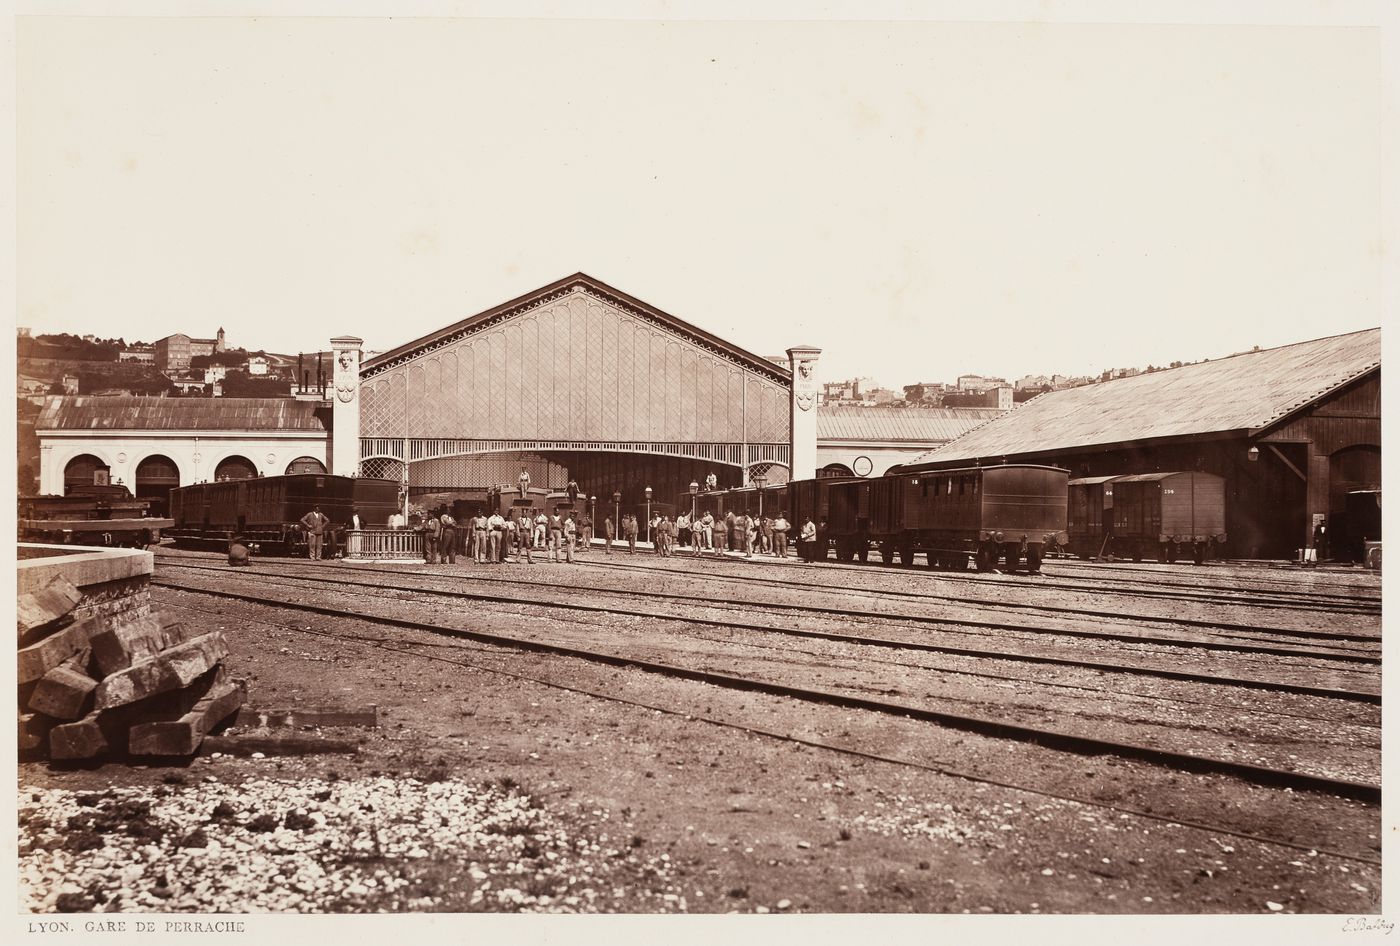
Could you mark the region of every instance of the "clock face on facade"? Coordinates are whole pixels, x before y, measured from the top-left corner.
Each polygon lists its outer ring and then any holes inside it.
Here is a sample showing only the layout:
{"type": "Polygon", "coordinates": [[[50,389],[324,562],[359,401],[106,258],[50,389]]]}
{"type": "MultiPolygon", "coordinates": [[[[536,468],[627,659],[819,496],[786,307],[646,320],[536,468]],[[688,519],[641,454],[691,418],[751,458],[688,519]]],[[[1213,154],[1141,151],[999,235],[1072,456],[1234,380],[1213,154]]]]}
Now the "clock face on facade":
{"type": "Polygon", "coordinates": [[[855,474],[863,477],[869,475],[873,468],[873,462],[869,457],[861,455],[855,458],[852,465],[852,469],[855,474]]]}

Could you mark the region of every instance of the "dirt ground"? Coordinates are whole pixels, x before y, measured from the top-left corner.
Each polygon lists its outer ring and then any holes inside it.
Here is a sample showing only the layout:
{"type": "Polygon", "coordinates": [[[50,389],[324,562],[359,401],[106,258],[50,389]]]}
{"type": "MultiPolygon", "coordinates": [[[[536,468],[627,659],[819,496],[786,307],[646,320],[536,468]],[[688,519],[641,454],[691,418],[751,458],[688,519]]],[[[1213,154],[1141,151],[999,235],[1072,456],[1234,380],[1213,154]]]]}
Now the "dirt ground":
{"type": "MultiPolygon", "coordinates": [[[[329,802],[327,831],[343,823],[350,794],[451,788],[436,842],[405,841],[422,855],[383,855],[373,871],[327,868],[328,880],[289,899],[269,897],[219,900],[206,875],[215,857],[186,858],[183,848],[146,844],[147,873],[175,892],[152,899],[145,877],[118,882],[128,899],[109,905],[84,901],[70,861],[66,878],[35,875],[31,909],[55,910],[65,889],[79,909],[157,910],[174,898],[192,913],[232,902],[238,909],[313,912],[476,910],[658,912],[1181,913],[1373,912],[1379,901],[1380,869],[1326,854],[1327,824],[1378,857],[1379,816],[1373,807],[1187,775],[1171,790],[1150,766],[1076,757],[1021,744],[929,731],[930,726],[859,711],[828,709],[620,668],[445,639],[364,621],[348,621],[158,589],[152,602],[224,631],[230,642],[229,673],[248,680],[251,708],[379,708],[378,729],[322,730],[321,735],[358,742],[356,755],[200,758],[187,767],[105,766],[65,770],[32,763],[20,768],[20,798],[37,820],[70,817],[87,792],[97,813],[140,799],[175,804],[211,838],[227,837],[270,860],[263,887],[292,884],[278,857],[316,857],[288,826],[317,813],[306,798],[329,802]],[[1296,811],[1303,851],[943,773],[941,767],[978,774],[1058,772],[1048,783],[1139,810],[1172,810],[1154,791],[1179,792],[1194,782],[1214,809],[1212,821],[1198,804],[1193,819],[1220,826],[1271,827],[1270,813],[1296,811]],[[514,847],[441,839],[442,827],[523,807],[532,812],[514,847]],[[221,800],[238,809],[240,791],[279,818],[280,849],[246,833],[255,808],[222,823],[212,814],[221,800]],[[566,872],[542,869],[551,854],[568,849],[578,862],[566,872]],[[488,883],[499,874],[517,879],[508,897],[488,883]],[[179,857],[177,877],[154,868],[179,857]],[[866,752],[831,751],[792,738],[866,752]]],[[[609,582],[608,574],[541,564],[530,575],[609,582]]],[[[321,849],[341,851],[341,839],[326,837],[321,849]]],[[[425,604],[423,620],[443,620],[425,604]]],[[[246,711],[233,731],[249,729],[246,711]]]]}

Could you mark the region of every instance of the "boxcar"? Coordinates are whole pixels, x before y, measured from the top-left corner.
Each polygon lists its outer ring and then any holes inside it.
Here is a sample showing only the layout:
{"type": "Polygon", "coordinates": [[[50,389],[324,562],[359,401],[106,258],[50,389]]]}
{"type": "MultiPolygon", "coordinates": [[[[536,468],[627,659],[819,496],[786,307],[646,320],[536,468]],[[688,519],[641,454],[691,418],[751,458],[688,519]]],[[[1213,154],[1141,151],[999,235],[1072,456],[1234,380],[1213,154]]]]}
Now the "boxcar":
{"type": "Polygon", "coordinates": [[[879,543],[886,564],[898,557],[902,565],[911,566],[915,554],[923,552],[930,567],[965,568],[971,556],[980,570],[990,570],[1004,559],[1008,570],[1015,570],[1023,559],[1031,571],[1037,571],[1046,551],[1067,542],[1067,471],[1055,467],[1028,465],[1003,466],[898,473],[864,481],[835,483],[830,488],[829,534],[836,544],[838,559],[864,558],[871,542],[879,543]]]}
{"type": "Polygon", "coordinates": [[[329,520],[324,555],[331,556],[342,547],[352,512],[359,511],[365,526],[386,525],[389,514],[397,507],[398,487],[397,481],[306,473],[198,484],[172,490],[170,500],[175,526],[170,532],[178,544],[223,548],[235,535],[256,544],[260,550],[300,555],[306,548],[306,538],[299,520],[317,506],[329,520]]]}
{"type": "Polygon", "coordinates": [[[1139,561],[1152,553],[1162,562],[1172,562],[1189,551],[1197,564],[1216,556],[1219,548],[1226,541],[1224,480],[1222,476],[1201,472],[1161,472],[1117,477],[1112,480],[1113,496],[1111,546],[1115,554],[1139,561]]]}
{"type": "Polygon", "coordinates": [[[1101,554],[1107,547],[1112,531],[1113,483],[1118,476],[1100,476],[1073,479],[1068,482],[1068,517],[1069,551],[1082,559],[1101,554]]]}

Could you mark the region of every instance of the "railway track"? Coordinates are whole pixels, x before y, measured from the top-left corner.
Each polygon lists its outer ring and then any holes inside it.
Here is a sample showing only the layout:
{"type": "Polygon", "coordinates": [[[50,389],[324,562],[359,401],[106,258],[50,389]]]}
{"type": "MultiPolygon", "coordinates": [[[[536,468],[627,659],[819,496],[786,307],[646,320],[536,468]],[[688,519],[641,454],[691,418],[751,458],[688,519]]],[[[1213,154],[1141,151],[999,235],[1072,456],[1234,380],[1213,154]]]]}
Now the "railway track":
{"type": "MultiPolygon", "coordinates": [[[[1231,606],[1243,606],[1276,610],[1321,611],[1346,614],[1377,615],[1381,614],[1379,603],[1345,602],[1337,603],[1305,599],[1297,600],[1272,592],[1262,593],[1240,590],[1237,595],[1252,595],[1252,597],[1234,597],[1227,594],[1176,591],[1148,588],[1130,590],[1107,585],[1077,584],[1057,579],[1052,573],[1048,575],[1042,572],[1041,576],[1025,576],[1039,588],[1051,588],[1059,590],[1231,606]]],[[[961,574],[957,572],[935,571],[936,577],[952,582],[979,584],[987,581],[987,576],[961,574]]],[[[858,564],[828,561],[819,563],[827,568],[865,570],[871,568],[901,568],[896,565],[884,565],[881,561],[858,564]]]]}
{"type": "MultiPolygon", "coordinates": [[[[477,661],[469,661],[441,653],[441,647],[456,649],[456,644],[402,642],[379,636],[350,635],[258,619],[254,623],[293,633],[340,642],[346,640],[364,647],[498,675],[564,692],[713,726],[856,759],[883,763],[1126,815],[1172,828],[1186,828],[1221,836],[1380,867],[1378,858],[1337,850],[1325,845],[1300,843],[1294,836],[1285,838],[1124,805],[1082,795],[1054,791],[1024,783],[995,778],[945,764],[882,754],[765,728],[746,721],[742,723],[676,707],[626,698],[615,691],[590,689],[477,661]],[[433,652],[424,653],[412,647],[430,646],[433,652]]],[[[219,617],[220,612],[179,603],[176,608],[219,617]]]]}
{"type": "Polygon", "coordinates": [[[1110,755],[1147,762],[1178,771],[1228,776],[1256,784],[1303,791],[1319,792],[1373,804],[1380,803],[1380,785],[1162,748],[1157,746],[1096,737],[935,708],[700,669],[593,649],[510,635],[308,603],[270,598],[264,589],[251,593],[184,585],[158,576],[153,583],[174,590],[350,620],[361,620],[519,650],[572,658],[615,667],[630,668],[671,678],[700,682],[728,689],[760,693],[817,704],[868,711],[934,723],[948,728],[1085,755],[1110,755]]]}
{"type": "MultiPolygon", "coordinates": [[[[1011,603],[922,591],[873,589],[846,585],[833,585],[768,575],[728,572],[716,573],[712,571],[708,577],[730,581],[814,591],[860,594],[878,598],[898,597],[913,600],[927,600],[969,605],[985,608],[1010,608],[1105,619],[1157,623],[1287,637],[1344,641],[1380,645],[1381,635],[1315,630],[1214,620],[1134,614],[1117,611],[1050,605],[1027,602],[1011,603]]],[[[583,564],[594,567],[622,569],[638,569],[676,575],[683,574],[679,569],[643,564],[602,562],[591,559],[583,564]]]]}
{"type": "MultiPolygon", "coordinates": [[[[335,583],[361,589],[429,594],[460,600],[515,605],[521,604],[570,611],[679,622],[688,624],[840,642],[850,644],[1083,669],[1278,692],[1377,705],[1381,702],[1380,690],[1312,686],[1304,684],[1087,659],[866,636],[755,623],[601,605],[526,599],[517,594],[492,594],[476,591],[434,589],[418,584],[387,584],[381,580],[361,581],[326,574],[323,566],[294,566],[315,571],[304,579],[335,583]]],[[[825,614],[853,620],[940,625],[968,625],[999,630],[1029,630],[1023,626],[930,617],[777,603],[745,604],[782,613],[825,614]]],[[[1090,636],[1176,646],[1208,646],[1218,649],[1317,659],[1356,660],[1356,655],[1346,654],[1339,657],[1328,651],[1301,651],[1243,643],[1201,645],[1172,638],[1129,637],[1049,628],[1030,628],[1036,633],[1084,637],[1090,636]]],[[[484,581],[559,589],[558,583],[493,577],[484,581]]],[[[227,575],[227,568],[170,562],[174,567],[227,575]]],[[[650,590],[647,598],[690,601],[691,597],[650,590]]],[[[621,594],[633,597],[635,593],[574,586],[577,590],[600,595],[621,594]]],[[[243,571],[276,582],[286,574],[267,571],[243,571]]],[[[382,577],[387,570],[342,565],[339,572],[350,568],[382,577]]],[[[421,572],[414,575],[448,581],[451,576],[425,576],[421,572]]]]}
{"type": "MultiPolygon", "coordinates": [[[[1269,594],[1284,600],[1297,599],[1372,607],[1380,607],[1382,600],[1377,588],[1366,588],[1358,585],[1338,586],[1340,590],[1328,591],[1300,588],[1299,581],[1313,576],[1299,572],[1292,582],[1222,574],[1213,570],[1204,574],[1216,582],[1249,582],[1254,586],[1229,587],[1220,590],[1241,594],[1269,594]]],[[[1046,563],[1054,566],[1055,573],[1065,572],[1074,578],[1112,580],[1102,573],[1131,574],[1135,580],[1151,585],[1178,588],[1199,588],[1199,582],[1171,580],[1177,572],[1162,572],[1147,566],[1133,566],[1104,563],[1084,563],[1067,559],[1050,559],[1046,563]]]]}

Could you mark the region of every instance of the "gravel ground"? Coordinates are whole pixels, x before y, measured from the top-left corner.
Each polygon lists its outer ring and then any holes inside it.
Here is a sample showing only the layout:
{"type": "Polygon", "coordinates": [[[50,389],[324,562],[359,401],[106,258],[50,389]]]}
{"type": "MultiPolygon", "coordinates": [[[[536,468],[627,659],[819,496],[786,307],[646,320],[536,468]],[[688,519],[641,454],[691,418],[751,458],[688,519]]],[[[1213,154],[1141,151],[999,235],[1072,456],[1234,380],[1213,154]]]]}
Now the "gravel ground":
{"type": "Polygon", "coordinates": [[[176,785],[89,792],[49,789],[20,793],[19,815],[26,839],[20,850],[21,906],[35,912],[98,912],[143,911],[257,913],[270,912],[527,911],[532,912],[685,911],[685,898],[675,892],[669,855],[638,853],[625,838],[609,837],[606,811],[592,811],[593,819],[574,824],[541,808],[532,798],[501,784],[474,785],[446,778],[426,782],[415,778],[291,779],[251,777],[229,785],[210,775],[192,786],[176,775],[176,785]]]}

